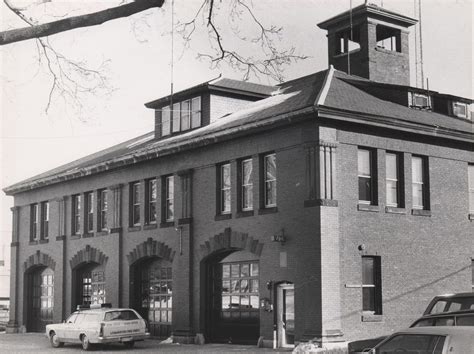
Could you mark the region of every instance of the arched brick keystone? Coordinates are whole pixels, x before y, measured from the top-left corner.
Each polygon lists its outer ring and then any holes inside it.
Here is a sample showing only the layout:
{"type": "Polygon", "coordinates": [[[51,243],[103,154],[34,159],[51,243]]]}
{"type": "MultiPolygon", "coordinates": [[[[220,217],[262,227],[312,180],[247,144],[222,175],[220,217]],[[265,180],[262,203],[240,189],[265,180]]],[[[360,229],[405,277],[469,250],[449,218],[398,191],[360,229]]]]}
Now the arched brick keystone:
{"type": "Polygon", "coordinates": [[[70,262],[71,269],[74,269],[80,265],[84,263],[95,263],[103,265],[108,261],[108,257],[104,255],[101,251],[87,244],[84,249],[76,253],[72,258],[70,262]]]}
{"type": "Polygon", "coordinates": [[[36,253],[28,257],[26,261],[24,263],[24,267],[25,271],[26,271],[32,267],[39,266],[45,266],[50,268],[55,271],[56,262],[47,254],[40,252],[39,249],[36,253]]]}
{"type": "Polygon", "coordinates": [[[136,246],[137,247],[126,256],[128,260],[130,265],[134,264],[134,263],[143,258],[156,257],[172,262],[174,257],[175,253],[171,248],[162,242],[157,241],[152,239],[153,238],[148,238],[146,241],[136,246]]]}
{"type": "Polygon", "coordinates": [[[212,237],[207,241],[200,245],[200,251],[203,258],[204,258],[215,252],[222,250],[230,249],[234,249],[245,250],[254,254],[260,256],[262,252],[264,244],[248,236],[248,234],[235,231],[232,231],[231,228],[226,228],[223,233],[218,234],[212,237]]]}

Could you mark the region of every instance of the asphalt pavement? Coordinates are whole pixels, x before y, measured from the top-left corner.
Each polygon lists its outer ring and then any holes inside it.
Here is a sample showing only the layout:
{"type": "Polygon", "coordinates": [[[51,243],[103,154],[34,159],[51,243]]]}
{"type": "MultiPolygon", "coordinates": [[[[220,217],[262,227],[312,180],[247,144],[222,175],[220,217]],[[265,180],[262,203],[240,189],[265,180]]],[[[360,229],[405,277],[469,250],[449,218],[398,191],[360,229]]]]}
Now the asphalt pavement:
{"type": "MultiPolygon", "coordinates": [[[[257,348],[257,346],[221,344],[187,345],[163,343],[158,340],[152,339],[135,343],[135,347],[132,349],[125,348],[123,344],[111,344],[98,346],[92,349],[92,353],[153,353],[157,352],[162,353],[179,353],[183,352],[192,353],[234,353],[238,352],[253,353],[283,353],[288,354],[289,351],[276,350],[265,348],[257,348]]],[[[49,353],[53,354],[68,353],[72,354],[84,352],[80,344],[65,344],[64,347],[55,349],[51,347],[49,341],[42,333],[10,334],[0,333],[0,353],[6,353],[10,354],[17,353],[49,353]]]]}

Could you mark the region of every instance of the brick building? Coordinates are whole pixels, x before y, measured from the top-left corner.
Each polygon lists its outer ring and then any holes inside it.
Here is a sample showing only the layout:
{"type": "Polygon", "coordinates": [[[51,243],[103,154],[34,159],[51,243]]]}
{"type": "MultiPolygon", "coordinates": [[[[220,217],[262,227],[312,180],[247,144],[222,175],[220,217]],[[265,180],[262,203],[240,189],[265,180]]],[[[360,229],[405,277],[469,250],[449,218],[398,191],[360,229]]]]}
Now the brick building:
{"type": "Polygon", "coordinates": [[[409,86],[408,29],[417,21],[372,5],[362,5],[352,10],[352,37],[347,11],[318,25],[328,31],[329,69],[275,86],[266,86],[219,78],[146,104],[155,114],[155,131],[3,189],[14,198],[11,267],[11,313],[8,331],[41,331],[46,323],[62,321],[78,304],[108,302],[116,306],[137,308],[148,321],[152,335],[163,337],[173,334],[175,341],[191,343],[198,332],[208,341],[256,342],[262,336],[264,345],[292,346],[294,342],[317,338],[324,342],[338,342],[382,334],[410,325],[436,293],[471,291],[474,224],[474,125],[469,110],[472,100],[409,86]],[[346,74],[349,65],[353,75],[346,74]]]}

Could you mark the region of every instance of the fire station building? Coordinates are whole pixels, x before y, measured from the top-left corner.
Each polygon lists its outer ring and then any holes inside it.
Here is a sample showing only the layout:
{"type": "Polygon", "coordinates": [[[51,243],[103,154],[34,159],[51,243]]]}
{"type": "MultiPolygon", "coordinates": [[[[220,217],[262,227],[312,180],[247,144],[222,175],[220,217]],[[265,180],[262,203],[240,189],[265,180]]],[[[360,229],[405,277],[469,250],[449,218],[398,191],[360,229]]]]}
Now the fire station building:
{"type": "Polygon", "coordinates": [[[328,33],[329,69],[275,86],[269,86],[219,78],[145,104],[154,112],[154,131],[5,188],[5,193],[14,196],[11,268],[11,307],[8,331],[42,331],[47,323],[61,322],[80,304],[111,302],[114,307],[134,307],[148,322],[152,335],[190,344],[201,333],[207,342],[257,343],[258,339],[267,346],[289,347],[312,338],[328,344],[384,334],[407,326],[421,314],[430,299],[439,293],[472,291],[472,259],[474,255],[474,127],[469,108],[473,100],[409,86],[408,30],[417,20],[369,4],[352,9],[353,38],[349,34],[349,12],[343,13],[318,25],[328,33]]]}

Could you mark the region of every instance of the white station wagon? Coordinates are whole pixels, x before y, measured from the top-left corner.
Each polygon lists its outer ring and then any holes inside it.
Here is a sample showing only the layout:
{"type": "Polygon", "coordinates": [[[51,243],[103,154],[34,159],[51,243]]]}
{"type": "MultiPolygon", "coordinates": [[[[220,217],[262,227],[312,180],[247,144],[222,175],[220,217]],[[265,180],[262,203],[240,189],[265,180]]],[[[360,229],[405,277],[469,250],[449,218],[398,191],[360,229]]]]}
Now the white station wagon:
{"type": "Polygon", "coordinates": [[[79,310],[73,313],[64,323],[47,325],[45,334],[49,338],[51,345],[55,348],[62,347],[65,342],[74,343],[81,343],[84,350],[89,350],[93,344],[100,343],[111,343],[120,342],[130,348],[134,346],[135,341],[140,341],[150,336],[147,329],[145,320],[133,309],[123,309],[119,308],[115,309],[104,304],[102,305],[93,305],[89,308],[85,308],[82,305],[79,310]]]}

